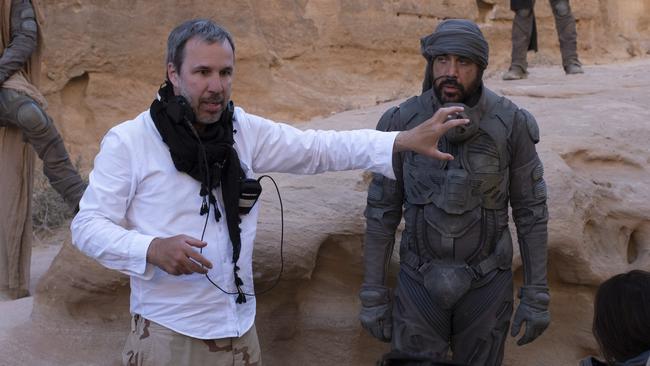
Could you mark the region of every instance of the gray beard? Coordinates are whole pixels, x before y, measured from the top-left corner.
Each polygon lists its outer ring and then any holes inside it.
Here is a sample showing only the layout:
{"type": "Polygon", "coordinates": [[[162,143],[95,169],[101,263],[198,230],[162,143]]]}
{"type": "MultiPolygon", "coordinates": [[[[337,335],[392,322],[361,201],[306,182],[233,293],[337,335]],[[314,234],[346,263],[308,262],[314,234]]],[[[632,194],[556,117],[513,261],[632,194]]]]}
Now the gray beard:
{"type": "Polygon", "coordinates": [[[181,96],[183,96],[187,101],[190,106],[192,106],[192,112],[194,113],[195,118],[194,118],[196,123],[203,124],[212,124],[218,122],[221,116],[221,113],[223,113],[223,109],[222,108],[222,112],[217,115],[213,118],[210,118],[210,120],[204,120],[199,117],[198,110],[195,109],[192,105],[193,105],[193,98],[186,91],[183,84],[181,83],[180,88],[179,86],[181,96]]]}

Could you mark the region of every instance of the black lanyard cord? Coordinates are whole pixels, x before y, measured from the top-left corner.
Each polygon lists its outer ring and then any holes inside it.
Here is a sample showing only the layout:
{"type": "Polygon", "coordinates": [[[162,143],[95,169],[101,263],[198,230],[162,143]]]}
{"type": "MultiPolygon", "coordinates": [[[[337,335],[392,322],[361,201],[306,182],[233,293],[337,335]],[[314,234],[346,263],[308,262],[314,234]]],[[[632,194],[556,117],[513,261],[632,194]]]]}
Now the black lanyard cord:
{"type": "MultiPolygon", "coordinates": [[[[273,284],[262,291],[257,291],[254,293],[247,293],[242,291],[230,292],[226,291],[212,280],[206,272],[205,276],[209,282],[225,294],[230,295],[239,295],[243,294],[247,296],[257,296],[268,292],[274,288],[280,281],[283,271],[284,264],[283,257],[284,226],[283,209],[283,205],[280,192],[277,184],[271,176],[267,175],[262,175],[256,180],[259,182],[264,178],[269,178],[274,185],[278,196],[280,207],[281,226],[280,249],[280,261],[281,265],[279,273],[273,284]]],[[[207,208],[207,212],[200,240],[203,242],[209,216],[210,206],[208,203],[207,208]]],[[[202,253],[202,248],[200,248],[200,253],[202,253]]]]}

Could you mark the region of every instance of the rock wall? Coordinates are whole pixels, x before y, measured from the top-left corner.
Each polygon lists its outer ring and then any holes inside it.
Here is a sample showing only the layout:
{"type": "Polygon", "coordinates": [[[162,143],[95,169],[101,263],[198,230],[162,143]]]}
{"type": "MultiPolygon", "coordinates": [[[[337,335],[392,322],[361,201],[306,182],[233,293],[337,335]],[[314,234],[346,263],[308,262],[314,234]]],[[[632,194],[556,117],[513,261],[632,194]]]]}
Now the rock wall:
{"type": "MultiPolygon", "coordinates": [[[[276,119],[296,121],[376,104],[417,93],[423,74],[424,60],[419,54],[419,39],[432,31],[442,19],[450,17],[468,17],[480,25],[491,46],[488,75],[502,72],[509,65],[511,20],[514,14],[509,10],[509,0],[354,0],[288,1],[278,0],[241,2],[197,0],[125,1],[42,0],[45,16],[44,91],[50,103],[50,110],[70,149],[85,171],[90,168],[100,139],[108,128],[123,120],[131,118],[148,107],[164,76],[164,58],[167,35],[172,28],[183,20],[196,17],[210,17],[224,25],[234,34],[237,50],[236,73],[233,100],[249,111],[276,119]]],[[[571,4],[577,20],[579,55],[586,64],[611,62],[645,54],[650,50],[650,0],[572,0],[571,4]]],[[[560,64],[559,48],[552,15],[547,0],[538,0],[536,6],[540,52],[529,56],[530,65],[560,64]]]]}

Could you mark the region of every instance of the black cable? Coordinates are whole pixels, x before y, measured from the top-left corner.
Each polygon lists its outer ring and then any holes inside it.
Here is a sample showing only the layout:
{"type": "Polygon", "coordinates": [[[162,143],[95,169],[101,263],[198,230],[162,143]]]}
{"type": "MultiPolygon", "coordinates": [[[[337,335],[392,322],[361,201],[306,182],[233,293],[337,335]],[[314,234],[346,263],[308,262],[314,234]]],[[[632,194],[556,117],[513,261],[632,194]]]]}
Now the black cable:
{"type": "MultiPolygon", "coordinates": [[[[278,275],[273,284],[268,288],[262,291],[256,291],[255,293],[251,293],[241,292],[247,296],[257,296],[265,293],[271,290],[279,283],[283,270],[284,265],[283,258],[283,246],[284,228],[283,209],[283,205],[280,192],[276,182],[271,176],[267,175],[262,175],[256,180],[260,182],[262,178],[269,178],[275,186],[277,194],[279,199],[281,218],[281,227],[280,250],[280,255],[281,267],[278,275]]],[[[210,283],[221,291],[225,294],[232,295],[240,295],[240,292],[228,292],[222,288],[211,279],[207,273],[205,275],[207,279],[210,283]]],[[[208,203],[208,210],[204,224],[200,240],[203,241],[205,233],[207,226],[208,219],[210,215],[210,206],[208,203]]],[[[202,253],[202,248],[200,248],[200,253],[202,253]]]]}
{"type": "MultiPolygon", "coordinates": [[[[209,277],[208,273],[205,274],[207,280],[214,286],[225,294],[232,295],[242,295],[255,296],[263,294],[273,289],[278,284],[282,274],[284,265],[283,258],[283,244],[284,230],[283,207],[280,191],[278,185],[270,175],[262,175],[257,179],[258,183],[265,177],[270,179],[274,185],[279,199],[281,214],[281,228],[280,251],[281,268],[277,277],[273,284],[268,288],[263,291],[259,291],[255,293],[246,293],[240,290],[238,286],[238,292],[229,292],[225,290],[218,285],[209,277]]],[[[207,161],[207,154],[198,133],[190,121],[186,117],[185,120],[186,123],[198,141],[200,153],[202,154],[204,167],[207,181],[208,182],[207,195],[211,195],[210,188],[210,182],[211,176],[209,173],[207,161]]],[[[210,202],[206,202],[206,196],[203,196],[203,203],[201,209],[201,215],[205,214],[206,217],[202,231],[200,240],[204,242],[204,237],[210,213],[210,202]]],[[[198,251],[202,254],[202,248],[198,251]]],[[[217,205],[215,201],[215,210],[217,205]]]]}

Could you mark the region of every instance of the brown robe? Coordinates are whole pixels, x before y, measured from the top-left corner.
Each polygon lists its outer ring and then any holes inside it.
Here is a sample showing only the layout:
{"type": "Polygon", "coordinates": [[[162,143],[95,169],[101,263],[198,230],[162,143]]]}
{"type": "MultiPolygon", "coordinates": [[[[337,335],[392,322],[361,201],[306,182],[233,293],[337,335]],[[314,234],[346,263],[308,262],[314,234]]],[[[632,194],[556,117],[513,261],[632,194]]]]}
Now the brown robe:
{"type": "MultiPolygon", "coordinates": [[[[13,299],[29,295],[29,284],[32,231],[31,206],[34,154],[32,147],[24,141],[20,129],[13,127],[1,127],[0,132],[0,300],[9,298],[13,299]]],[[[38,25],[38,46],[24,68],[14,74],[2,84],[1,88],[10,88],[30,96],[45,107],[45,99],[37,88],[40,76],[40,63],[42,43],[42,19],[38,2],[32,0],[38,25]]],[[[4,50],[11,40],[10,35],[11,0],[0,0],[0,53],[4,50]]]]}

